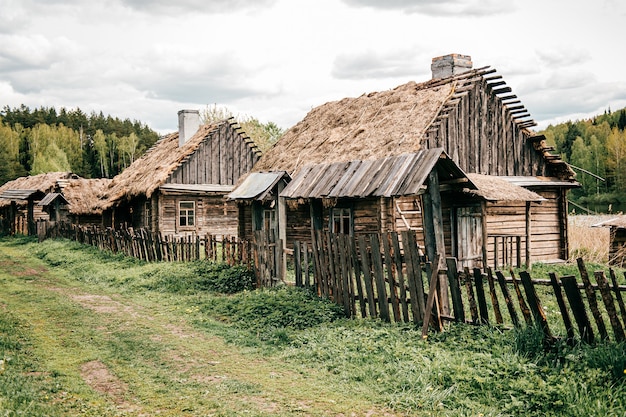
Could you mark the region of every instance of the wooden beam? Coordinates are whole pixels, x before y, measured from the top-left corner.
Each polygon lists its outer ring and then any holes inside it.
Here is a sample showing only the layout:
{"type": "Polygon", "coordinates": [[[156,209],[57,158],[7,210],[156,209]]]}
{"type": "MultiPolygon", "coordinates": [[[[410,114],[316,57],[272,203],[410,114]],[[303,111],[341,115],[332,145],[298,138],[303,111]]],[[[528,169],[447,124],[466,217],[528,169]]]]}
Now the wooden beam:
{"type": "Polygon", "coordinates": [[[512,89],[509,87],[503,87],[505,88],[495,89],[492,92],[497,95],[499,94],[512,92],[512,89]]]}

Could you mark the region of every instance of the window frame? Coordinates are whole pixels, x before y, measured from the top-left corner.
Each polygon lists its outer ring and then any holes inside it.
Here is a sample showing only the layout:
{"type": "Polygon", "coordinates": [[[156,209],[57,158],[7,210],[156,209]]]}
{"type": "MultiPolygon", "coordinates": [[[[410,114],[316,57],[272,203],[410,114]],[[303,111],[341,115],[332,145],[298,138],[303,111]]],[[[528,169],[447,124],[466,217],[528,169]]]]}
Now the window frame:
{"type": "Polygon", "coordinates": [[[346,234],[352,236],[354,235],[354,226],[353,209],[350,207],[333,207],[330,209],[329,224],[329,231],[334,234],[346,234]],[[336,225],[339,225],[339,233],[337,230],[336,225]],[[348,233],[344,233],[346,228],[348,229],[348,233]]]}
{"type": "Polygon", "coordinates": [[[179,228],[184,229],[194,229],[196,226],[196,201],[188,200],[180,200],[178,204],[177,223],[179,228]],[[191,204],[191,207],[181,207],[185,204],[191,204]],[[181,224],[183,219],[185,219],[185,224],[181,224]],[[191,224],[188,223],[191,218],[191,224]]]}

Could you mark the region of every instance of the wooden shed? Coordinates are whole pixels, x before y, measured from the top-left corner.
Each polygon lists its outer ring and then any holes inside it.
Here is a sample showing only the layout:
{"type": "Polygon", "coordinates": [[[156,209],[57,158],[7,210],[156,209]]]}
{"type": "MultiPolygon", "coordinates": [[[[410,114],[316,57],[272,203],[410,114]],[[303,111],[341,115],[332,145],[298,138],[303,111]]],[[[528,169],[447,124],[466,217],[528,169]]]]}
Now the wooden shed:
{"type": "MultiPolygon", "coordinates": [[[[422,150],[441,148],[463,172],[503,178],[499,184],[517,190],[521,187],[533,192],[515,200],[484,199],[469,206],[461,199],[446,212],[443,206],[444,227],[450,228],[450,237],[454,236],[463,222],[474,229],[471,234],[482,238],[481,246],[494,252],[499,239],[507,239],[524,248],[522,256],[525,262],[562,260],[568,257],[567,230],[567,190],[577,186],[573,170],[557,155],[553,155],[543,136],[536,135],[530,128],[536,124],[520,101],[494,69],[487,67],[472,69],[471,57],[453,54],[432,59],[433,79],[421,83],[409,82],[393,89],[327,103],[315,108],[300,122],[287,131],[274,147],[268,151],[254,167],[253,172],[283,171],[296,180],[307,165],[376,160],[403,154],[414,154],[422,150]],[[500,223],[507,216],[516,216],[516,228],[507,228],[500,223]]],[[[421,228],[425,211],[424,196],[397,196],[388,201],[397,228],[421,228]]],[[[307,215],[299,211],[293,214],[287,210],[286,234],[303,238],[308,228],[297,228],[307,215]]],[[[446,254],[465,254],[450,238],[446,254]]],[[[334,207],[337,199],[325,198],[323,202],[328,208],[334,207]]],[[[476,265],[488,262],[482,253],[476,265]]],[[[508,196],[525,195],[514,191],[508,196]]],[[[243,213],[242,220],[251,214],[243,213]]]]}
{"type": "Polygon", "coordinates": [[[112,180],[104,178],[99,179],[71,178],[57,181],[54,192],[48,193],[38,204],[44,211],[48,213],[51,221],[65,221],[76,225],[89,226],[103,226],[103,222],[102,209],[98,206],[100,194],[107,188],[112,180]]]}
{"type": "Polygon", "coordinates": [[[147,228],[152,231],[175,236],[181,236],[199,234],[236,235],[238,214],[236,204],[224,198],[241,176],[249,172],[260,156],[260,151],[232,119],[209,125],[200,125],[198,111],[179,111],[179,131],[163,137],[150,149],[121,173],[115,177],[103,192],[94,208],[102,210],[105,225],[117,227],[127,226],[147,228]]]}
{"type": "Polygon", "coordinates": [[[626,216],[622,215],[595,224],[591,227],[606,227],[610,228],[609,251],[609,258],[608,260],[609,264],[622,268],[626,268],[626,216]]]}
{"type": "Polygon", "coordinates": [[[6,183],[0,187],[0,218],[1,232],[12,234],[18,232],[32,235],[36,233],[35,222],[38,220],[49,220],[49,215],[37,203],[43,199],[47,194],[53,192],[58,181],[78,177],[70,172],[53,172],[33,176],[21,177],[6,183]]]}

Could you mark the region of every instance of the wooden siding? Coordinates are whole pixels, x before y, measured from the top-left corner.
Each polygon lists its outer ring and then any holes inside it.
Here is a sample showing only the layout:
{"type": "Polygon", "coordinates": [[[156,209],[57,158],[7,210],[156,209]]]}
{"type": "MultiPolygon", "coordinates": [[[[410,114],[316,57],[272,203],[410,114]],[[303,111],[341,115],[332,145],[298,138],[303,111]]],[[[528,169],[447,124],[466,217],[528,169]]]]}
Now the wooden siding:
{"type": "Polygon", "coordinates": [[[532,143],[528,140],[529,134],[517,126],[506,107],[502,103],[500,98],[488,92],[486,82],[478,82],[461,97],[457,105],[444,109],[444,116],[434,123],[436,127],[429,131],[423,144],[428,148],[442,147],[465,172],[495,175],[549,176],[547,165],[542,155],[534,149],[532,143]]]}
{"type": "Polygon", "coordinates": [[[242,175],[248,173],[259,158],[259,152],[251,146],[250,139],[245,138],[228,124],[222,124],[217,131],[211,134],[198,148],[195,153],[190,156],[188,160],[175,170],[168,179],[166,183],[183,184],[209,184],[234,185],[242,175]]]}
{"type": "Polygon", "coordinates": [[[565,247],[562,235],[567,232],[563,230],[562,219],[566,214],[562,212],[562,208],[559,200],[560,196],[560,192],[556,191],[536,191],[541,195],[548,200],[538,203],[531,203],[531,257],[532,261],[538,261],[542,260],[547,261],[563,259],[565,247]]]}
{"type": "Polygon", "coordinates": [[[626,266],[626,228],[615,226],[611,226],[610,231],[609,264],[617,266],[622,268],[626,266]]]}
{"type": "Polygon", "coordinates": [[[226,235],[233,236],[238,234],[238,220],[239,214],[237,206],[235,202],[225,200],[222,195],[211,196],[201,195],[174,196],[166,195],[160,195],[159,202],[159,225],[158,229],[162,234],[180,236],[197,234],[202,235],[210,234],[215,235],[226,235]],[[181,227],[178,224],[178,204],[182,201],[191,201],[195,202],[195,223],[193,226],[181,227]]]}

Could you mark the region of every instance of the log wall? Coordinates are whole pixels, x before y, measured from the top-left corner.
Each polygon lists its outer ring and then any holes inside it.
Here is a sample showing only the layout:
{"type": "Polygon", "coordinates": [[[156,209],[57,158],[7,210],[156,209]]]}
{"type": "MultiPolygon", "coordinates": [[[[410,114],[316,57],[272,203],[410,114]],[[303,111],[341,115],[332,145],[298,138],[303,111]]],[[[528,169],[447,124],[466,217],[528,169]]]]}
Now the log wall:
{"type": "Polygon", "coordinates": [[[202,142],[196,152],[171,175],[167,182],[177,184],[211,184],[234,185],[242,175],[249,172],[260,156],[259,151],[254,147],[250,139],[245,137],[230,125],[225,123],[221,125],[216,131],[212,132],[206,140],[202,142]]]}

